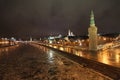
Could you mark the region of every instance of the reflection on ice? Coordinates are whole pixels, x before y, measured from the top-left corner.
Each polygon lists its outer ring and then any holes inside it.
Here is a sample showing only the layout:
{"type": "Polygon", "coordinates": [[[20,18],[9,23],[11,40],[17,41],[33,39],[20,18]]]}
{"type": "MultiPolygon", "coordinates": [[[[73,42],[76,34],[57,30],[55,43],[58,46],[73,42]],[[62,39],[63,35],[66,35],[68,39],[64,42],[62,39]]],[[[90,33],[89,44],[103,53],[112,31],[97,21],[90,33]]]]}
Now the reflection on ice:
{"type": "Polygon", "coordinates": [[[57,46],[52,46],[55,48],[57,48],[57,46]]]}
{"type": "Polygon", "coordinates": [[[64,48],[62,47],[58,48],[62,51],[64,51],[64,48]]]}
{"type": "Polygon", "coordinates": [[[102,62],[106,64],[110,64],[109,59],[110,56],[105,52],[104,53],[100,53],[98,56],[98,61],[102,62]]]}
{"type": "Polygon", "coordinates": [[[118,54],[116,54],[116,62],[119,63],[120,61],[120,55],[118,54]]]}
{"type": "Polygon", "coordinates": [[[78,56],[82,57],[83,56],[82,52],[78,51],[77,51],[74,53],[78,56]]]}
{"type": "Polygon", "coordinates": [[[82,51],[78,49],[76,49],[69,47],[58,47],[58,49],[69,53],[74,54],[78,56],[83,57],[94,60],[96,60],[103,63],[111,65],[118,67],[120,67],[120,46],[119,48],[104,50],[105,51],[92,52],[86,51],[82,51]]]}
{"type": "Polygon", "coordinates": [[[9,51],[11,51],[18,47],[18,45],[13,46],[0,48],[0,57],[4,55],[8,55],[9,51]]]}
{"type": "Polygon", "coordinates": [[[49,58],[53,58],[53,54],[51,50],[49,52],[49,58]]]}
{"type": "Polygon", "coordinates": [[[8,48],[1,48],[0,50],[0,54],[2,52],[8,52],[8,48]]]}
{"type": "Polygon", "coordinates": [[[49,50],[48,55],[48,61],[51,63],[53,63],[53,51],[49,50]]]}

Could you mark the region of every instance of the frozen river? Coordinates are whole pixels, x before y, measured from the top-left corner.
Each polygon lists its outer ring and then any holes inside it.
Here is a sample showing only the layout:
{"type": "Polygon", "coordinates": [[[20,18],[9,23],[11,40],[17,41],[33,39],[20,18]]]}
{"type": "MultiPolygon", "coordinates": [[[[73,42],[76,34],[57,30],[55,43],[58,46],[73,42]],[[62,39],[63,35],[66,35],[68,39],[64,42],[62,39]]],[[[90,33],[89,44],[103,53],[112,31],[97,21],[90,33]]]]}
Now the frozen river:
{"type": "Polygon", "coordinates": [[[37,45],[21,44],[19,45],[18,45],[6,48],[0,48],[0,80],[108,80],[100,74],[92,70],[82,66],[77,63],[62,56],[58,54],[57,53],[59,52],[37,45]]]}

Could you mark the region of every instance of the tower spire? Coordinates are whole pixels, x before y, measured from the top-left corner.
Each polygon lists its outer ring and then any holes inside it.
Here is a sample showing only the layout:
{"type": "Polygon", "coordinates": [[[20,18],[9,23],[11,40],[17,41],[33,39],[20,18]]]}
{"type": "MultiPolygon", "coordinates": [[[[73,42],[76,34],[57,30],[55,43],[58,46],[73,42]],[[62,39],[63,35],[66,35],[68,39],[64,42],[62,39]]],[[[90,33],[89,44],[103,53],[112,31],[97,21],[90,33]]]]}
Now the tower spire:
{"type": "Polygon", "coordinates": [[[90,27],[88,28],[89,38],[89,50],[93,51],[97,51],[97,40],[98,42],[97,37],[97,27],[95,25],[94,15],[93,11],[91,11],[90,22],[90,27]]]}
{"type": "Polygon", "coordinates": [[[91,11],[90,20],[90,26],[95,26],[94,14],[93,10],[91,11]]]}

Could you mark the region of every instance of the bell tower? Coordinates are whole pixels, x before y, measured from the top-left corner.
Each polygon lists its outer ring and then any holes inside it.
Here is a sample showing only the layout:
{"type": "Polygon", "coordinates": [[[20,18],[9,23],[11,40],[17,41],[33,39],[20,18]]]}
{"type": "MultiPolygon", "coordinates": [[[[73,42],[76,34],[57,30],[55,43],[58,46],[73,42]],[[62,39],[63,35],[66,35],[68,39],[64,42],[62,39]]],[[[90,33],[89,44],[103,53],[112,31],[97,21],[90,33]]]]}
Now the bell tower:
{"type": "Polygon", "coordinates": [[[97,27],[95,25],[94,15],[93,11],[91,11],[90,20],[90,27],[88,29],[89,43],[89,50],[92,51],[97,51],[97,27]]]}

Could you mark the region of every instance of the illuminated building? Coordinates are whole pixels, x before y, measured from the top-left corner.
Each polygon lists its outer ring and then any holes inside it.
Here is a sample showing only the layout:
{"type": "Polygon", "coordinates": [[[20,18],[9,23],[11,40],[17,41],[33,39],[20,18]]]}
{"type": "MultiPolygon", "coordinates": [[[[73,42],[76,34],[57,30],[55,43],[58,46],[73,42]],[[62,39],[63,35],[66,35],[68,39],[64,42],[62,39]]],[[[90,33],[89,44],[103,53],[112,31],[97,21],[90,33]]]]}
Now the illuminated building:
{"type": "Polygon", "coordinates": [[[68,31],[68,36],[76,36],[73,34],[74,33],[70,31],[70,28],[68,31]]]}
{"type": "Polygon", "coordinates": [[[30,37],[30,41],[32,41],[32,37],[30,37]]]}
{"type": "Polygon", "coordinates": [[[91,11],[90,23],[90,27],[88,28],[89,42],[89,50],[92,51],[97,51],[97,27],[95,26],[94,15],[93,11],[91,11]]]}

